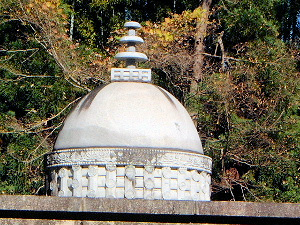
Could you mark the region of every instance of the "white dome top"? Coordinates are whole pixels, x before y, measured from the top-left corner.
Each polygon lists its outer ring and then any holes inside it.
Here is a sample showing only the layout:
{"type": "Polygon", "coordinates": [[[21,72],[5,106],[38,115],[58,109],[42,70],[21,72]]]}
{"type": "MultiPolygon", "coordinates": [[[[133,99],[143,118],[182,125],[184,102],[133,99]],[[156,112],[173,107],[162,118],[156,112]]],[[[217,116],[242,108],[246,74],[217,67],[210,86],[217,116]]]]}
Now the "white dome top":
{"type": "Polygon", "coordinates": [[[152,84],[135,82],[115,82],[108,85],[97,88],[84,97],[68,116],[54,146],[55,150],[79,148],[104,147],[126,147],[147,148],[170,149],[185,150],[199,153],[203,153],[201,142],[195,127],[188,113],[178,100],[172,95],[165,90],[152,84]]]}

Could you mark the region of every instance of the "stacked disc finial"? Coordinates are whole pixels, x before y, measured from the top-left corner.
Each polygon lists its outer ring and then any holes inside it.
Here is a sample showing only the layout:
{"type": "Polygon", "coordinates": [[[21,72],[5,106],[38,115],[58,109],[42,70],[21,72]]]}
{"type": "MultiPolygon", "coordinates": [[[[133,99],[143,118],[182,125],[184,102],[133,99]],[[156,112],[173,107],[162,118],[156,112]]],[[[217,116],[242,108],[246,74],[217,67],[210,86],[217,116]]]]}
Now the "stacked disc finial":
{"type": "Polygon", "coordinates": [[[128,31],[128,35],[121,38],[119,42],[127,44],[127,50],[128,51],[119,53],[114,57],[117,59],[126,61],[126,67],[129,68],[135,68],[136,62],[144,61],[148,60],[147,56],[146,55],[142,53],[136,52],[136,45],[144,43],[143,39],[140,37],[136,36],[136,29],[142,28],[140,24],[136,22],[126,22],[124,26],[125,27],[129,29],[128,31]]]}
{"type": "Polygon", "coordinates": [[[144,43],[144,40],[140,37],[136,36],[136,29],[142,28],[139,23],[131,21],[132,22],[126,22],[124,26],[126,28],[128,28],[128,35],[121,38],[120,42],[127,45],[127,51],[118,53],[115,57],[116,59],[121,60],[126,62],[126,68],[113,68],[111,72],[111,81],[128,81],[147,82],[151,82],[151,69],[136,69],[136,63],[139,62],[147,61],[148,59],[146,55],[142,53],[136,51],[136,45],[144,43]]]}

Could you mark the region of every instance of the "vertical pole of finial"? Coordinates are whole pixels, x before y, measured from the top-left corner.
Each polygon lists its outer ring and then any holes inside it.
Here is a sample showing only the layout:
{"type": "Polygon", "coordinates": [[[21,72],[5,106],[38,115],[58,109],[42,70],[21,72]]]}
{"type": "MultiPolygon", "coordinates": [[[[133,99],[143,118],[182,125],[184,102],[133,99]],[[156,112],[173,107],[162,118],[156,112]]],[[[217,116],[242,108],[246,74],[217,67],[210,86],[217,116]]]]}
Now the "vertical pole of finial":
{"type": "MultiPolygon", "coordinates": [[[[136,68],[136,60],[134,59],[129,59],[129,57],[126,61],[126,68],[136,68]]],[[[137,45],[133,42],[128,42],[127,45],[127,52],[136,52],[136,48],[135,45],[137,45]]],[[[128,32],[128,36],[135,36],[136,34],[135,30],[133,29],[129,29],[128,32]]]]}
{"type": "MultiPolygon", "coordinates": [[[[127,52],[136,52],[136,46],[135,48],[136,43],[134,42],[127,42],[127,52]]],[[[134,59],[127,59],[126,62],[126,68],[136,68],[136,60],[134,59]]],[[[136,36],[136,32],[135,29],[131,28],[129,28],[128,32],[128,36],[136,36]]]]}

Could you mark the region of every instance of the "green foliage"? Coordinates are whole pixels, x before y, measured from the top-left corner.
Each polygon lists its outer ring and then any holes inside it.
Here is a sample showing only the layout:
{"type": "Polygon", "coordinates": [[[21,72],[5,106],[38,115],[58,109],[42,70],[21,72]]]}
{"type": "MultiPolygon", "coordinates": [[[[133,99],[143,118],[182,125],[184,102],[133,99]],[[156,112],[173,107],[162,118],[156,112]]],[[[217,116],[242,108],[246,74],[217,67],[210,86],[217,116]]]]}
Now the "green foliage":
{"type": "Polygon", "coordinates": [[[142,46],[142,50],[151,58],[150,62],[140,66],[151,66],[154,76],[155,83],[169,90],[187,106],[197,126],[205,148],[205,153],[212,157],[214,162],[213,175],[213,199],[294,202],[299,202],[300,112],[299,105],[299,48],[285,44],[289,40],[296,41],[299,36],[299,26],[294,24],[300,9],[297,1],[283,0],[233,0],[215,1],[211,13],[206,41],[207,58],[203,67],[203,78],[199,84],[199,92],[191,90],[197,28],[197,23],[203,12],[198,1],[178,1],[92,0],[88,1],[76,0],[61,1],[57,0],[36,0],[22,1],[24,8],[20,8],[20,1],[6,0],[0,3],[1,20],[0,27],[0,136],[0,193],[14,193],[30,194],[38,192],[43,185],[43,154],[51,150],[55,138],[64,118],[77,98],[85,94],[87,89],[105,81],[107,67],[114,63],[110,57],[117,49],[116,41],[125,31],[119,29],[125,20],[137,20],[144,25],[141,35],[146,39],[146,46],[142,46]],[[220,69],[220,52],[224,54],[224,68],[220,69]],[[217,47],[221,43],[219,39],[223,42],[225,53],[217,47]],[[70,26],[74,26],[74,32],[71,40],[70,26]]]}
{"type": "Polygon", "coordinates": [[[257,39],[261,39],[270,36],[277,36],[279,27],[278,25],[278,21],[276,21],[276,7],[280,0],[256,1],[249,0],[235,1],[227,0],[229,1],[224,1],[224,5],[221,9],[218,17],[223,24],[225,32],[224,37],[224,41],[226,41],[228,47],[233,46],[237,44],[242,42],[251,41],[257,39]]]}
{"type": "Polygon", "coordinates": [[[110,53],[105,51],[107,47],[106,43],[111,35],[111,32],[122,27],[125,21],[125,20],[146,21],[161,21],[168,16],[170,12],[175,12],[180,13],[185,10],[192,10],[199,6],[199,2],[194,0],[190,1],[175,1],[175,6],[173,0],[163,1],[149,0],[145,1],[127,0],[107,0],[109,1],[95,0],[85,1],[79,0],[70,0],[66,2],[73,7],[75,14],[75,38],[80,39],[91,46],[99,48],[107,54],[110,53]],[[146,6],[148,10],[144,10],[146,6]]]}
{"type": "Polygon", "coordinates": [[[231,57],[223,59],[226,66],[224,70],[219,70],[220,61],[213,55],[207,57],[203,78],[198,85],[199,92],[191,92],[190,85],[192,63],[195,56],[194,51],[196,24],[198,16],[194,17],[192,11],[186,11],[179,15],[173,14],[160,23],[146,23],[143,33],[147,41],[145,50],[151,59],[150,65],[155,73],[155,81],[175,95],[188,107],[193,119],[197,121],[197,126],[205,148],[205,153],[213,158],[214,166],[213,170],[214,186],[213,199],[242,200],[253,200],[284,201],[296,202],[300,200],[295,193],[299,192],[298,178],[299,160],[294,156],[299,156],[299,73],[295,56],[300,52],[292,48],[280,39],[280,22],[276,17],[279,12],[278,7],[282,2],[278,0],[258,1],[244,0],[246,1],[222,1],[211,16],[212,22],[206,43],[213,43],[206,48],[213,54],[219,54],[216,38],[221,37],[226,51],[223,55],[231,57]]]}
{"type": "Polygon", "coordinates": [[[300,6],[300,2],[296,0],[281,0],[277,7],[278,11],[277,18],[280,23],[280,28],[281,38],[286,42],[294,42],[298,40],[299,40],[300,33],[299,14],[300,6]]]}
{"type": "Polygon", "coordinates": [[[13,194],[17,193],[24,194],[32,194],[37,192],[43,185],[43,172],[44,168],[43,163],[43,155],[47,152],[51,151],[54,139],[58,129],[61,125],[61,121],[66,115],[69,109],[62,111],[70,102],[82,95],[85,91],[79,90],[72,85],[61,75],[62,71],[52,56],[43,47],[40,43],[29,37],[34,31],[28,26],[23,24],[17,20],[3,20],[0,26],[0,45],[2,49],[7,50],[0,57],[0,165],[0,189],[1,193],[13,194]]]}
{"type": "Polygon", "coordinates": [[[299,192],[299,160],[294,156],[299,154],[300,149],[299,140],[299,121],[300,117],[299,110],[299,73],[296,69],[296,63],[287,46],[280,40],[275,37],[263,38],[245,43],[247,50],[238,56],[243,60],[234,65],[234,69],[221,74],[215,73],[206,79],[201,86],[201,90],[205,90],[206,98],[198,98],[199,119],[200,129],[206,141],[206,151],[214,157],[214,176],[220,188],[230,188],[224,185],[224,179],[231,183],[235,199],[262,200],[285,202],[299,202],[299,196],[295,193],[299,192]],[[232,168],[237,169],[239,176],[233,178],[230,174],[232,168]],[[242,187],[246,195],[239,192],[242,187]]]}

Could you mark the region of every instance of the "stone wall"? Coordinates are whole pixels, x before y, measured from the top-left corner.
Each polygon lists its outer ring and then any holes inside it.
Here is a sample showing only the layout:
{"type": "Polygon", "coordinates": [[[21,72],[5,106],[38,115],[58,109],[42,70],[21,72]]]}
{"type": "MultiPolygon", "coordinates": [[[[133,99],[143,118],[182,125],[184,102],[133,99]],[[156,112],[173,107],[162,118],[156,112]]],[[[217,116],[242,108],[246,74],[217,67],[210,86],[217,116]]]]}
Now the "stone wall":
{"type": "Polygon", "coordinates": [[[123,199],[93,198],[59,197],[33,196],[16,196],[0,195],[0,224],[50,224],[48,225],[56,224],[77,224],[85,225],[108,224],[114,225],[119,224],[123,225],[132,224],[136,225],[145,224],[184,224],[189,223],[198,224],[202,223],[225,224],[300,224],[300,204],[286,203],[263,203],[249,202],[197,201],[175,201],[163,200],[123,199]]]}

